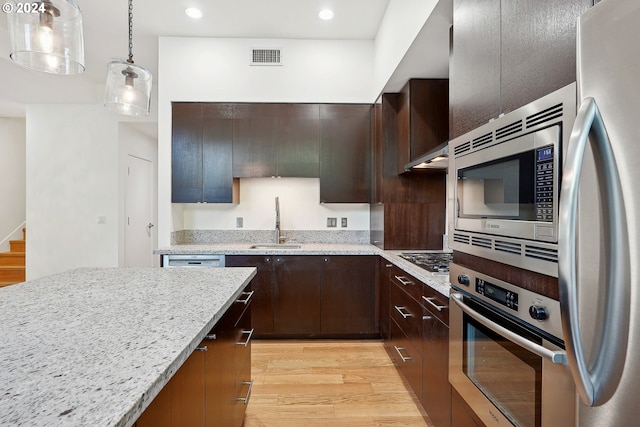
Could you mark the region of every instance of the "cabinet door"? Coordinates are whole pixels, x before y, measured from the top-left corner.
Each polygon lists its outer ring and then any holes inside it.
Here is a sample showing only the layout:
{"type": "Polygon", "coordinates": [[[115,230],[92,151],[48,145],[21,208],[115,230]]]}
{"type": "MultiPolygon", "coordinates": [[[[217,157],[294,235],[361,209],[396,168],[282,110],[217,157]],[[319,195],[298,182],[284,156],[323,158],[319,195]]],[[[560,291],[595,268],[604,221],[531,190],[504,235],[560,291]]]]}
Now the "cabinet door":
{"type": "Polygon", "coordinates": [[[195,203],[203,201],[203,166],[202,161],[203,157],[202,122],[202,104],[196,103],[172,103],[172,203],[195,203]]]}
{"type": "Polygon", "coordinates": [[[453,50],[451,55],[449,76],[450,80],[450,139],[457,137],[500,115],[500,23],[501,0],[454,0],[453,11],[453,50]]]}
{"type": "Polygon", "coordinates": [[[410,79],[400,93],[400,109],[398,115],[398,149],[397,170],[399,174],[405,172],[404,165],[415,159],[448,140],[449,124],[448,125],[449,83],[448,79],[410,79]]]}
{"type": "Polygon", "coordinates": [[[319,177],[319,132],[320,108],[318,104],[277,104],[277,128],[276,132],[277,148],[277,175],[284,177],[319,177]]]}
{"type": "Polygon", "coordinates": [[[202,343],[188,358],[161,391],[151,404],[139,418],[135,424],[139,427],[167,427],[190,426],[205,426],[205,359],[207,352],[203,350],[206,343],[202,343]]]}
{"type": "Polygon", "coordinates": [[[212,331],[208,335],[208,339],[204,341],[208,348],[205,363],[205,419],[207,427],[226,427],[233,426],[235,403],[235,378],[234,373],[235,341],[234,324],[238,313],[233,304],[224,316],[220,319],[212,331]]]}
{"type": "Polygon", "coordinates": [[[436,315],[425,309],[423,319],[423,388],[422,405],[436,427],[449,427],[451,412],[451,387],[448,381],[449,330],[447,326],[438,319],[436,315]]]}
{"type": "Polygon", "coordinates": [[[244,420],[247,405],[249,401],[253,383],[251,372],[251,341],[253,334],[251,324],[253,297],[252,295],[251,300],[244,310],[242,314],[235,324],[235,338],[234,342],[235,348],[234,367],[235,383],[234,408],[234,427],[242,427],[244,420]]]}
{"type": "Polygon", "coordinates": [[[274,267],[274,334],[288,336],[310,337],[320,334],[321,328],[321,264],[322,258],[317,256],[276,256],[274,267]]]}
{"type": "Polygon", "coordinates": [[[203,140],[202,153],[203,177],[203,202],[216,203],[234,203],[232,167],[233,143],[233,110],[231,105],[225,104],[203,104],[202,136],[203,140]]]}
{"type": "Polygon", "coordinates": [[[277,159],[276,140],[277,110],[273,104],[235,104],[233,108],[233,177],[269,177],[277,175],[277,159]]]}
{"type": "Polygon", "coordinates": [[[375,310],[375,257],[365,256],[323,256],[322,272],[321,329],[322,335],[372,335],[376,333],[375,310]]]}
{"type": "Polygon", "coordinates": [[[521,0],[516,2],[503,0],[501,8],[501,30],[502,34],[501,55],[501,113],[507,113],[569,84],[576,81],[576,21],[579,16],[593,5],[593,0],[551,0],[547,1],[529,0],[521,0]]]}
{"type": "Polygon", "coordinates": [[[391,283],[390,276],[391,269],[393,265],[388,261],[381,257],[379,263],[379,301],[378,316],[379,328],[381,336],[384,340],[389,340],[389,307],[390,301],[389,296],[391,283]]]}
{"type": "Polygon", "coordinates": [[[255,338],[266,337],[273,335],[273,257],[269,256],[235,256],[226,256],[224,264],[228,267],[257,267],[257,272],[251,282],[251,286],[254,293],[252,300],[251,326],[254,330],[254,334],[255,338]]]}
{"type": "Polygon", "coordinates": [[[372,105],[322,104],[320,108],[320,201],[328,203],[369,203],[370,199],[371,163],[371,119],[372,105]]]}

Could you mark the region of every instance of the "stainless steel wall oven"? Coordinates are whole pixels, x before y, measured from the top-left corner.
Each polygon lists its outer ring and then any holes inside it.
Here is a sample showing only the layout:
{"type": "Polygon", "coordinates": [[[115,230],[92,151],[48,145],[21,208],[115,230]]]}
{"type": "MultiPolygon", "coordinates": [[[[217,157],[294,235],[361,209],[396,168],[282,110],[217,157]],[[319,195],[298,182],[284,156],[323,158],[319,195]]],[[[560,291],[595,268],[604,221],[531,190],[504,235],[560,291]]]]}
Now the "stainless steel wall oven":
{"type": "Polygon", "coordinates": [[[532,427],[575,426],[575,392],[564,348],[559,305],[557,301],[452,263],[450,267],[452,285],[450,314],[449,382],[487,426],[514,426],[532,427]]]}

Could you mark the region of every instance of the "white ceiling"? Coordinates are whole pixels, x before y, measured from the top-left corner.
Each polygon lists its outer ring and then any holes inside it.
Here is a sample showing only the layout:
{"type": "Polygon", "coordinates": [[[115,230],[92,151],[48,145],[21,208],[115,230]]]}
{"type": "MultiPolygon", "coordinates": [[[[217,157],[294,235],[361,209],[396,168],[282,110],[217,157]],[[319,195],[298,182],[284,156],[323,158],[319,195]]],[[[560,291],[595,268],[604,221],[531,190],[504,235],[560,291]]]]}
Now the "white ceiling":
{"type": "MultiPolygon", "coordinates": [[[[257,38],[333,39],[374,39],[390,0],[134,0],[133,37],[134,44],[133,53],[136,64],[148,68],[154,76],[154,87],[157,82],[158,36],[257,38]],[[201,20],[193,20],[184,15],[184,8],[197,5],[205,15],[201,20]],[[336,12],[333,21],[318,20],[317,14],[326,5],[336,12]]],[[[8,58],[9,42],[6,20],[0,18],[0,74],[4,81],[0,88],[0,116],[24,116],[24,104],[55,103],[94,103],[101,99],[107,63],[114,58],[126,59],[128,52],[128,0],[75,0],[83,13],[86,71],[80,75],[58,76],[32,71],[17,65],[8,58]]],[[[415,42],[415,49],[420,49],[420,54],[403,61],[403,73],[411,77],[431,77],[420,74],[420,62],[435,60],[424,51],[436,43],[441,49],[444,42],[448,48],[448,33],[445,41],[441,34],[434,39],[433,34],[423,31],[432,41],[415,42]]],[[[451,21],[450,0],[446,0],[450,7],[437,19],[446,21],[447,28],[451,21]]],[[[438,59],[446,69],[447,56],[438,59]]],[[[397,77],[398,82],[405,77],[397,77]]]]}

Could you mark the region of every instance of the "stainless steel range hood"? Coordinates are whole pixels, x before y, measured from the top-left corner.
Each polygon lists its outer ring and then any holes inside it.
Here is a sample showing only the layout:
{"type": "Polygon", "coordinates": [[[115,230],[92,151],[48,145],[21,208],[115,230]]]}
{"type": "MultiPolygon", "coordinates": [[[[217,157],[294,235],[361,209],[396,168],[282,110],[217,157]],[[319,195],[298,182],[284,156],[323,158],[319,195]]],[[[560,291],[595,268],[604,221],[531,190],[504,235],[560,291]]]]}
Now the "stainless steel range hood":
{"type": "Polygon", "coordinates": [[[441,144],[430,151],[404,166],[405,171],[434,170],[432,169],[446,170],[448,166],[448,142],[441,144]]]}

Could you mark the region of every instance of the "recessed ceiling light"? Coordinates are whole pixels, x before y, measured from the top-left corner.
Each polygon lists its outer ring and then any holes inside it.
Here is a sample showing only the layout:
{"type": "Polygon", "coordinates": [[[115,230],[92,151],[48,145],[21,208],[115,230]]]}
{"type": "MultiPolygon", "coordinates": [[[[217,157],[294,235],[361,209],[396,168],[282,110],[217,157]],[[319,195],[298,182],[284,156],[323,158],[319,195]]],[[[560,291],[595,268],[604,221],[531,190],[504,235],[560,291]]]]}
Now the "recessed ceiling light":
{"type": "Polygon", "coordinates": [[[202,11],[196,8],[192,7],[185,9],[185,14],[189,17],[193,19],[198,19],[202,18],[203,14],[202,11]]]}
{"type": "Polygon", "coordinates": [[[332,10],[328,9],[324,9],[320,11],[318,15],[320,19],[327,20],[333,19],[334,13],[332,10]]]}

